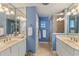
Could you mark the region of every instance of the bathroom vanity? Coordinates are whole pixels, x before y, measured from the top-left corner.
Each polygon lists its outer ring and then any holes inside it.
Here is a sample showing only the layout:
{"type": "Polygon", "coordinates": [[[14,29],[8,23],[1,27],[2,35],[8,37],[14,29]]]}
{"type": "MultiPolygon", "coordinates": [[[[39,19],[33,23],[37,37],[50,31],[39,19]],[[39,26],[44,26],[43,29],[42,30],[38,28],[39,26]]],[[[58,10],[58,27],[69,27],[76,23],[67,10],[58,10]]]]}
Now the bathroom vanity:
{"type": "Polygon", "coordinates": [[[56,51],[58,55],[63,56],[79,56],[79,37],[77,36],[75,37],[71,36],[73,37],[69,36],[61,35],[56,35],[56,51]]]}
{"type": "Polygon", "coordinates": [[[13,36],[6,38],[2,38],[4,39],[0,40],[0,56],[24,56],[26,52],[26,41],[25,37],[21,34],[17,35],[19,36],[13,36]]]}

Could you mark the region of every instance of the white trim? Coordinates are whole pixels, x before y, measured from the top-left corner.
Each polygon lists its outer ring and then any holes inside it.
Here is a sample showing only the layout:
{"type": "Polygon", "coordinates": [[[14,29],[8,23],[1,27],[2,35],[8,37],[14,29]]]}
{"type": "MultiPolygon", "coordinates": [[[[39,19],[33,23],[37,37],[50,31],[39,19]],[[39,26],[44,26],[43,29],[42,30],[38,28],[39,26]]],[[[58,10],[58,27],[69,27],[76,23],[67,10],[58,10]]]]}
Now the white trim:
{"type": "Polygon", "coordinates": [[[39,21],[37,13],[36,16],[36,53],[38,49],[38,45],[39,39],[38,37],[39,33],[38,35],[39,25],[38,27],[39,21]]]}

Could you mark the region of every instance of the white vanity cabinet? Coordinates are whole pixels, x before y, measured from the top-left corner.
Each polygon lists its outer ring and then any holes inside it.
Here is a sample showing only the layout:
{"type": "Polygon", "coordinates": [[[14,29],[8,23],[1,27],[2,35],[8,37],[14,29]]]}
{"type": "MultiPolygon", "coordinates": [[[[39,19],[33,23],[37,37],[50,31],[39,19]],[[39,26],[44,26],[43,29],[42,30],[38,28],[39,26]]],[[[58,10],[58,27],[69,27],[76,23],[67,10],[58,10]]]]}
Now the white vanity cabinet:
{"type": "Polygon", "coordinates": [[[73,48],[63,42],[62,43],[63,55],[66,56],[73,56],[73,52],[74,54],[73,50],[74,52],[73,48]]]}
{"type": "Polygon", "coordinates": [[[79,50],[76,50],[75,48],[74,52],[74,56],[79,56],[79,50]]]}
{"type": "Polygon", "coordinates": [[[26,52],[26,40],[24,40],[11,47],[11,55],[14,56],[24,56],[26,52]]]}
{"type": "Polygon", "coordinates": [[[19,47],[18,49],[19,45],[20,44],[16,44],[12,46],[11,49],[10,53],[12,53],[9,55],[14,56],[18,56],[19,55],[18,51],[19,53],[19,47]]]}
{"type": "Polygon", "coordinates": [[[56,41],[56,51],[58,55],[63,56],[73,56],[74,55],[73,52],[74,54],[73,50],[74,51],[72,47],[69,46],[57,38],[56,41]]]}
{"type": "Polygon", "coordinates": [[[56,50],[57,54],[61,56],[62,54],[61,50],[63,49],[61,49],[62,43],[59,39],[56,39],[56,50]]]}
{"type": "Polygon", "coordinates": [[[0,56],[25,56],[26,50],[26,42],[25,38],[22,39],[25,39],[15,44],[8,48],[7,48],[4,50],[0,52],[0,56]]]}
{"type": "Polygon", "coordinates": [[[0,56],[10,56],[10,48],[9,48],[5,50],[1,52],[0,51],[0,56]]]}
{"type": "Polygon", "coordinates": [[[19,55],[20,56],[24,56],[26,52],[26,40],[22,40],[24,41],[20,42],[19,47],[19,53],[18,51],[19,55]]]}

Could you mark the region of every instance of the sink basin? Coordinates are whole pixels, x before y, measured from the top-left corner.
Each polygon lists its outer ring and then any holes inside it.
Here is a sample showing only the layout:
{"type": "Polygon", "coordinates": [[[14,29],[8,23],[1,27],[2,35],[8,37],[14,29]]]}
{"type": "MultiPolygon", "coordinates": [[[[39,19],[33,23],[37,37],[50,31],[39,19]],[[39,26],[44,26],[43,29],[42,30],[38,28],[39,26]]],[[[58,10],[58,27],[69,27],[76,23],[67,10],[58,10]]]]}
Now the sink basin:
{"type": "Polygon", "coordinates": [[[10,44],[16,42],[18,40],[10,40],[5,43],[6,44],[10,44]]]}
{"type": "Polygon", "coordinates": [[[74,48],[77,47],[75,48],[79,47],[79,42],[76,42],[69,39],[64,39],[64,42],[71,46],[73,48],[74,48]]]}
{"type": "Polygon", "coordinates": [[[0,42],[0,48],[6,47],[4,46],[6,45],[2,42],[0,42]]]}

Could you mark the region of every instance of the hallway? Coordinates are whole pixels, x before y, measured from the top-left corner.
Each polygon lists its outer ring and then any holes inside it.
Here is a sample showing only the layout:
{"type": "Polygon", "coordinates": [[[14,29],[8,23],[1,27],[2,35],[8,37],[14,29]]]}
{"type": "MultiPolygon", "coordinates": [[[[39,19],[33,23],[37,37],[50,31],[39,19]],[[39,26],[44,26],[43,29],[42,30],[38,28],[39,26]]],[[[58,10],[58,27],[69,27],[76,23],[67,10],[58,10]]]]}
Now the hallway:
{"type": "Polygon", "coordinates": [[[56,56],[56,53],[53,52],[52,49],[51,47],[50,49],[51,45],[50,43],[39,43],[38,51],[36,52],[36,56],[56,56]]]}

